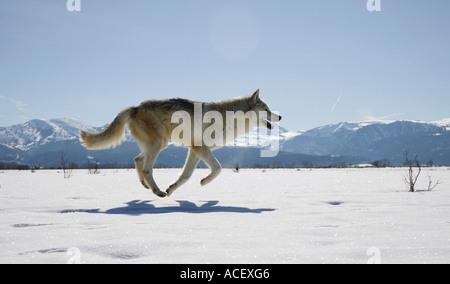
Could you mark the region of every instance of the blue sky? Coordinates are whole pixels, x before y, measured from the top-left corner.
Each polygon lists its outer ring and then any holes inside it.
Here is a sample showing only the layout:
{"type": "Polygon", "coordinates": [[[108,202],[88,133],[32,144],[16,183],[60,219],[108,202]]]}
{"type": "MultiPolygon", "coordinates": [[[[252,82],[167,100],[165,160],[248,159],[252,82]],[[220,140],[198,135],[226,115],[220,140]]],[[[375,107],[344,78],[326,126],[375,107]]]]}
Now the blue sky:
{"type": "Polygon", "coordinates": [[[170,0],[160,1],[138,0],[81,0],[81,12],[68,12],[65,0],[0,0],[0,127],[22,123],[34,118],[75,118],[95,127],[110,123],[123,108],[151,99],[179,97],[202,101],[212,101],[250,94],[259,88],[263,99],[283,115],[282,126],[291,130],[307,129],[336,122],[375,119],[408,119],[432,121],[450,117],[450,0],[381,0],[382,12],[368,12],[365,0],[292,0],[268,1],[170,0]]]}

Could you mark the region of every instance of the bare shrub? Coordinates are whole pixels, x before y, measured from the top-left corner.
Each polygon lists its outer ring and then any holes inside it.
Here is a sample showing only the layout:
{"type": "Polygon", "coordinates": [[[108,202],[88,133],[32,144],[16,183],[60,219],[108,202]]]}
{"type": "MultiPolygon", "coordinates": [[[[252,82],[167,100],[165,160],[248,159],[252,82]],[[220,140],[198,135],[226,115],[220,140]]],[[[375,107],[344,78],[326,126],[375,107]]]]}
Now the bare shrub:
{"type": "Polygon", "coordinates": [[[419,161],[418,160],[418,155],[415,155],[414,159],[409,159],[409,153],[410,152],[406,151],[402,154],[405,156],[405,160],[404,167],[405,165],[408,169],[408,173],[404,176],[404,180],[405,182],[409,187],[409,192],[415,192],[416,189],[415,189],[417,182],[422,170],[422,168],[419,161]],[[417,172],[413,169],[417,167],[417,172]]]}
{"type": "Polygon", "coordinates": [[[433,186],[433,182],[431,176],[428,174],[427,173],[428,179],[428,189],[426,190],[431,191],[434,189],[439,185],[443,183],[438,180],[433,186]]]}
{"type": "Polygon", "coordinates": [[[60,159],[61,167],[63,171],[64,178],[70,179],[69,178],[71,177],[73,169],[78,168],[78,166],[76,163],[70,162],[69,164],[67,157],[66,158],[66,153],[62,152],[60,154],[60,159]]]}

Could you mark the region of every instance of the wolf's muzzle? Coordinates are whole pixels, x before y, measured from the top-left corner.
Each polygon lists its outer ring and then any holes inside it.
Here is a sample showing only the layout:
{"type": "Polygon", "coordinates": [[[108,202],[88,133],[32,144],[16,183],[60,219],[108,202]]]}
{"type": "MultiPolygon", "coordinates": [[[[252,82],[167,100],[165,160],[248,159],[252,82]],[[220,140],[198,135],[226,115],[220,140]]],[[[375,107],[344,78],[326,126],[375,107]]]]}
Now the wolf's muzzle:
{"type": "Polygon", "coordinates": [[[273,122],[279,122],[282,118],[282,116],[275,114],[271,112],[268,112],[268,117],[266,121],[266,126],[267,128],[272,130],[275,127],[270,123],[273,122]]]}

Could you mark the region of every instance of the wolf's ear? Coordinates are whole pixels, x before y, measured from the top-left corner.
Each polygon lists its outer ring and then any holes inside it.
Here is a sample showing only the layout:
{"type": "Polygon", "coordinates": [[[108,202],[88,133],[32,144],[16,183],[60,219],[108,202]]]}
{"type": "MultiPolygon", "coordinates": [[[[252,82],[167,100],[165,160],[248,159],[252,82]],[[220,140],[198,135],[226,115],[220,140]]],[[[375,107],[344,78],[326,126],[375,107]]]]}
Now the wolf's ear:
{"type": "Polygon", "coordinates": [[[251,96],[250,101],[251,103],[255,104],[260,100],[259,95],[259,89],[251,96]]]}

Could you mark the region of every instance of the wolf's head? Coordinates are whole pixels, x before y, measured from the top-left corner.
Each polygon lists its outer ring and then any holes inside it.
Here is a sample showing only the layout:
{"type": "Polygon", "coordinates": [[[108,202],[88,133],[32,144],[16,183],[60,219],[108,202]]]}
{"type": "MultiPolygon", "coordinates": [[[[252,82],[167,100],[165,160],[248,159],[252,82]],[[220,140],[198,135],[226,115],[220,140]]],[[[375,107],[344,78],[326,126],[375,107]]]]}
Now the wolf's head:
{"type": "Polygon", "coordinates": [[[258,121],[259,125],[263,125],[267,128],[271,130],[275,127],[270,123],[273,122],[279,122],[282,118],[281,116],[272,112],[271,112],[270,108],[267,103],[260,99],[259,92],[259,88],[249,99],[249,103],[252,110],[256,112],[258,119],[258,121]]]}

